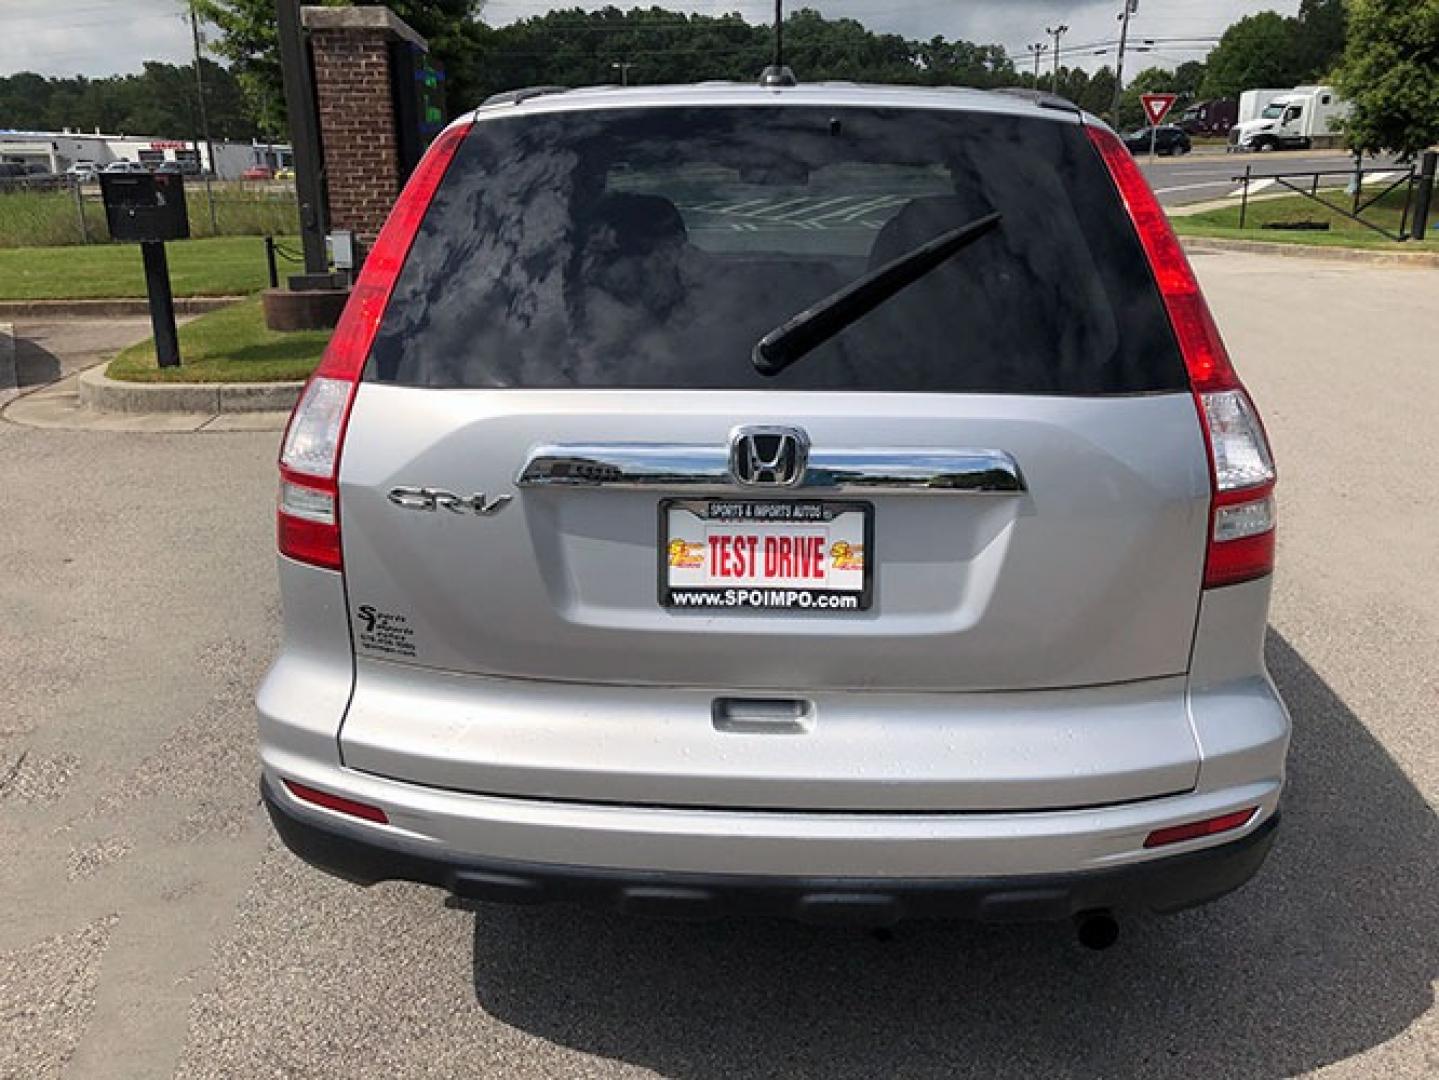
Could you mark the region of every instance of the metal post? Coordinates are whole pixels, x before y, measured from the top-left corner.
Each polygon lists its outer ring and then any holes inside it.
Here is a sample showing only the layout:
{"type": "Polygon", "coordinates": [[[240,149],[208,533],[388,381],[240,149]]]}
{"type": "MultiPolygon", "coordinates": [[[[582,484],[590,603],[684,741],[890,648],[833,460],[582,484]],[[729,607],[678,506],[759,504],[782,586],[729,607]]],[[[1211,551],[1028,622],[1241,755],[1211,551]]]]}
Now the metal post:
{"type": "Polygon", "coordinates": [[[1054,37],[1054,63],[1051,87],[1051,93],[1058,95],[1058,85],[1060,61],[1060,37],[1069,30],[1068,26],[1062,24],[1054,28],[1046,28],[1046,33],[1054,37]]]}
{"type": "Polygon", "coordinates": [[[75,176],[72,185],[76,204],[77,212],[82,239],[82,243],[88,245],[89,241],[88,230],[85,214],[81,177],[75,176]]]}
{"type": "Polygon", "coordinates": [[[1243,187],[1239,220],[1238,227],[1242,230],[1245,226],[1247,211],[1247,203],[1249,194],[1250,178],[1252,169],[1252,165],[1246,165],[1243,181],[1243,187]]]}
{"type": "Polygon", "coordinates": [[[1422,156],[1415,204],[1412,235],[1414,239],[1421,241],[1425,240],[1429,214],[1436,175],[1436,163],[1439,163],[1439,151],[1426,151],[1422,156]]]}
{"type": "Polygon", "coordinates": [[[1034,89],[1038,90],[1040,86],[1040,66],[1042,54],[1047,50],[1048,46],[1043,43],[1033,43],[1026,46],[1033,56],[1034,60],[1034,89]]]}
{"type": "Polygon", "coordinates": [[[147,241],[141,243],[145,277],[158,366],[162,368],[180,366],[180,358],[174,308],[164,242],[147,241]]]}
{"type": "Polygon", "coordinates": [[[1157,135],[1157,125],[1151,123],[1150,127],[1151,131],[1149,157],[1150,165],[1154,164],[1156,157],[1157,135]]]}
{"type": "Polygon", "coordinates": [[[201,61],[201,48],[198,19],[192,0],[189,5],[194,49],[194,60],[197,84],[198,113],[201,132],[206,148],[206,160],[202,168],[202,173],[207,197],[212,235],[218,235],[218,228],[210,175],[214,170],[213,144],[209,133],[205,96],[205,91],[201,61]]]}
{"type": "Polygon", "coordinates": [[[269,287],[273,289],[278,288],[279,283],[274,240],[272,236],[266,235],[264,239],[268,273],[269,287]]]}
{"type": "Polygon", "coordinates": [[[1133,0],[1123,0],[1122,25],[1116,64],[1115,86],[1110,111],[1110,122],[1116,129],[1119,125],[1118,112],[1121,98],[1124,56],[1127,40],[1127,33],[1133,0]]]}
{"type": "Polygon", "coordinates": [[[1355,171],[1353,182],[1353,198],[1352,213],[1357,216],[1359,212],[1362,195],[1363,163],[1361,153],[1357,152],[1354,155],[1355,171]]]}
{"type": "Polygon", "coordinates": [[[307,275],[324,275],[329,271],[324,242],[327,224],[322,157],[311,68],[300,19],[300,0],[277,0],[277,27],[286,103],[293,153],[305,267],[307,275]]]}

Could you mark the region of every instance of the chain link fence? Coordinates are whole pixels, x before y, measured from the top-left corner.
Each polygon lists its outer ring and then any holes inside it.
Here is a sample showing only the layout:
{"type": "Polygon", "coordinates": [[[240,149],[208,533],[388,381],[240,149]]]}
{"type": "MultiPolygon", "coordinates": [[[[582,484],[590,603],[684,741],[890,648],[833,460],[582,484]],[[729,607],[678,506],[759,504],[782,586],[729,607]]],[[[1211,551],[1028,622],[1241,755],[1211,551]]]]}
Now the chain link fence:
{"type": "MultiPolygon", "coordinates": [[[[78,245],[110,242],[98,181],[81,182],[63,177],[0,183],[0,248],[78,245]]],[[[282,181],[214,181],[208,197],[203,183],[189,179],[186,192],[192,237],[295,235],[299,228],[298,207],[293,183],[282,181]]]]}

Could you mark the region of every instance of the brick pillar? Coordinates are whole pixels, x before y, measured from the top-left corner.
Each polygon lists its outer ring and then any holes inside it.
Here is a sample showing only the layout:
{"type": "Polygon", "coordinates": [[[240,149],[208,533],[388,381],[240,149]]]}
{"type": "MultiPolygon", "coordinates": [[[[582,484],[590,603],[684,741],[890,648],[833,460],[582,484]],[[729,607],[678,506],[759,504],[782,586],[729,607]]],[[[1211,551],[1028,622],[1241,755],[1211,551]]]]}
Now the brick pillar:
{"type": "Polygon", "coordinates": [[[378,6],[354,7],[302,7],[300,20],[309,33],[325,171],[331,231],[351,231],[367,246],[372,244],[401,187],[396,115],[391,85],[390,42],[405,40],[427,49],[426,42],[387,8],[378,6]]]}

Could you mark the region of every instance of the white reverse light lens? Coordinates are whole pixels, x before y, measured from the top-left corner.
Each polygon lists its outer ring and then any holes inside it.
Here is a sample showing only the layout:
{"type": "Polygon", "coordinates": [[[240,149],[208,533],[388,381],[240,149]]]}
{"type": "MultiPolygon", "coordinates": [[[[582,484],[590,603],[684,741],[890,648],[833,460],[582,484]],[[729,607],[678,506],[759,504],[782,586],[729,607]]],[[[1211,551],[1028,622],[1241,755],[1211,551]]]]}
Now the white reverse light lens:
{"type": "Polygon", "coordinates": [[[1222,492],[1259,485],[1273,481],[1275,475],[1271,455],[1256,413],[1244,392],[1239,390],[1227,390],[1201,394],[1208,425],[1218,491],[1222,492]]]}
{"type": "Polygon", "coordinates": [[[340,433],[351,384],[341,380],[317,377],[309,383],[292,419],[281,455],[281,465],[296,472],[321,477],[329,477],[333,474],[340,433]]]}
{"type": "Polygon", "coordinates": [[[280,488],[280,511],[288,515],[324,524],[334,524],[334,499],[332,494],[282,480],[280,488]]]}
{"type": "Polygon", "coordinates": [[[1264,533],[1274,528],[1276,523],[1275,504],[1272,495],[1250,502],[1217,508],[1214,517],[1213,535],[1216,542],[1236,540],[1264,533]]]}

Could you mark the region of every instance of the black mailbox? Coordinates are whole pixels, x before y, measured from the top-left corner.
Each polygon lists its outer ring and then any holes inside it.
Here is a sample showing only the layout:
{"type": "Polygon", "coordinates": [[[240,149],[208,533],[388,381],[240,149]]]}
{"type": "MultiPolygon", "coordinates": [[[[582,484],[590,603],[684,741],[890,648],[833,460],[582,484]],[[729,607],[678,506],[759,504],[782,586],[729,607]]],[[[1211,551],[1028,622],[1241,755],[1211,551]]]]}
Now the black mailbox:
{"type": "Polygon", "coordinates": [[[190,236],[189,223],[182,174],[102,173],[99,178],[111,238],[118,241],[149,242],[185,239],[190,236]]]}

